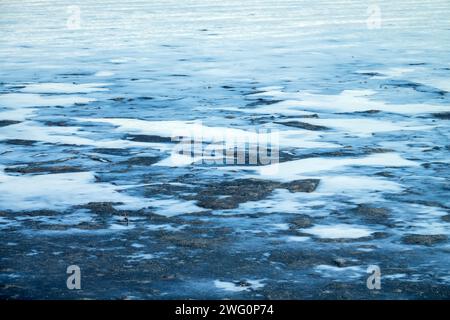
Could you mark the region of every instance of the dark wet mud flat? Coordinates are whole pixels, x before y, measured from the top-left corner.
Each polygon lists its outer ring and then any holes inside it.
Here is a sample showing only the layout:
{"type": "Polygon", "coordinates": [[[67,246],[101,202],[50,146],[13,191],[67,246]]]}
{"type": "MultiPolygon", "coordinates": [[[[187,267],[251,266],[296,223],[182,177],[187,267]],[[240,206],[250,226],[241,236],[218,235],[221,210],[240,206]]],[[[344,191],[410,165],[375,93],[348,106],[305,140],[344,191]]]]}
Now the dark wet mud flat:
{"type": "MultiPolygon", "coordinates": [[[[437,14],[450,8],[447,1],[422,2],[409,0],[393,4],[381,0],[382,28],[367,29],[367,5],[356,1],[308,4],[296,1],[200,2],[153,4],[137,1],[125,6],[106,1],[80,3],[82,27],[74,30],[66,28],[68,2],[56,5],[41,1],[29,1],[25,7],[9,0],[0,4],[0,65],[0,297],[8,299],[226,299],[446,299],[450,298],[449,105],[448,23],[437,14]],[[211,154],[179,155],[176,148],[180,137],[201,131],[201,145],[205,148],[248,137],[261,138],[268,129],[278,135],[279,164],[240,164],[232,155],[233,165],[214,160],[211,154]],[[68,290],[66,268],[77,264],[81,270],[82,290],[68,290]],[[381,269],[381,290],[367,289],[368,267],[375,265],[381,269]]],[[[246,160],[254,155],[254,149],[248,149],[246,160]]]]}

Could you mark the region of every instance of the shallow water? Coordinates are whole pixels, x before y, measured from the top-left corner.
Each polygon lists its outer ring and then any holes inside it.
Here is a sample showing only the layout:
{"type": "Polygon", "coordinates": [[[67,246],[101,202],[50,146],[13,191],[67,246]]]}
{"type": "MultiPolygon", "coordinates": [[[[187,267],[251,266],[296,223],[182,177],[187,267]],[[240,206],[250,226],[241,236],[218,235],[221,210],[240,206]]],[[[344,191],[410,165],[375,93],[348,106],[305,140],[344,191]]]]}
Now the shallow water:
{"type": "Polygon", "coordinates": [[[449,298],[450,228],[449,176],[450,48],[449,1],[373,1],[381,11],[380,28],[373,28],[373,8],[365,1],[240,1],[133,1],[125,5],[103,0],[93,2],[79,1],[81,23],[72,25],[72,1],[1,1],[0,7],[0,296],[8,298],[53,298],[162,299],[185,298],[322,299],[449,298]],[[246,164],[226,165],[208,155],[178,156],[172,137],[201,131],[204,144],[264,138],[267,130],[277,133],[280,163],[263,165],[246,164]],[[82,290],[67,290],[67,266],[79,265],[82,273],[82,290]],[[370,264],[381,267],[382,290],[370,290],[365,286],[370,264]]]}

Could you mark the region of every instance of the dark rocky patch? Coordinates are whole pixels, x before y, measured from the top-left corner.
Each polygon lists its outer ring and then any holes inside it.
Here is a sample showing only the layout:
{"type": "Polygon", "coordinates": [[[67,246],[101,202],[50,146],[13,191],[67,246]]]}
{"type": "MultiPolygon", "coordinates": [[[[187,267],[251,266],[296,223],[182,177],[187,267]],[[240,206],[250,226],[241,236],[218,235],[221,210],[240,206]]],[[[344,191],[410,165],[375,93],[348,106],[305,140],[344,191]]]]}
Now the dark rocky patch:
{"type": "Polygon", "coordinates": [[[450,120],[450,112],[443,112],[439,113],[432,113],[433,117],[443,120],[450,120]]]}
{"type": "Polygon", "coordinates": [[[318,265],[324,264],[329,265],[333,264],[333,258],[328,254],[324,252],[316,251],[309,249],[305,249],[299,250],[272,250],[270,260],[276,262],[281,263],[285,265],[290,268],[294,268],[294,269],[307,267],[308,268],[318,265]]]}
{"type": "Polygon", "coordinates": [[[119,102],[126,100],[126,98],[124,97],[115,97],[108,100],[119,102]]]}
{"type": "Polygon", "coordinates": [[[47,126],[54,126],[65,127],[71,125],[66,121],[43,121],[43,124],[47,126]]]}
{"type": "Polygon", "coordinates": [[[9,140],[4,140],[1,142],[8,144],[16,145],[27,146],[31,146],[38,142],[39,141],[32,140],[14,139],[7,139],[9,140]]]}
{"type": "Polygon", "coordinates": [[[46,167],[42,166],[28,165],[29,166],[9,167],[5,168],[4,171],[10,173],[32,174],[33,173],[51,173],[49,174],[59,173],[82,172],[87,170],[77,166],[60,166],[46,167]]]}
{"type": "Polygon", "coordinates": [[[124,161],[120,162],[120,164],[125,164],[133,166],[150,166],[159,161],[160,158],[156,156],[154,157],[148,156],[142,157],[134,157],[124,161]]]}
{"type": "Polygon", "coordinates": [[[445,235],[427,235],[413,234],[409,234],[402,237],[402,241],[404,244],[417,245],[421,245],[430,246],[439,243],[447,241],[448,237],[445,235]]]}
{"type": "Polygon", "coordinates": [[[283,183],[271,181],[254,179],[237,179],[239,180],[230,181],[206,186],[194,196],[185,198],[197,200],[197,205],[204,208],[216,210],[217,209],[230,209],[237,208],[241,202],[255,201],[263,199],[270,195],[275,188],[284,188],[289,190],[292,192],[313,192],[317,187],[320,180],[316,179],[310,179],[298,180],[287,183],[283,183]]]}
{"type": "Polygon", "coordinates": [[[246,106],[249,107],[253,107],[265,105],[270,105],[284,101],[282,100],[270,100],[259,98],[257,100],[247,104],[246,106]]]}
{"type": "Polygon", "coordinates": [[[380,76],[383,75],[377,72],[363,72],[361,73],[357,73],[360,75],[364,75],[372,77],[376,76],[380,76]]]}
{"type": "Polygon", "coordinates": [[[312,226],[313,225],[313,221],[311,217],[307,215],[301,214],[300,215],[296,215],[293,219],[289,221],[291,224],[295,226],[295,228],[307,228],[312,226]]]}
{"type": "MultiPolygon", "coordinates": [[[[353,157],[358,156],[362,156],[371,154],[376,153],[383,153],[392,152],[392,149],[378,148],[372,148],[366,147],[359,149],[354,149],[350,147],[345,147],[334,151],[316,152],[296,155],[288,154],[287,155],[286,150],[280,151],[280,162],[295,160],[308,158],[321,157],[340,157],[351,156],[353,157]]],[[[291,153],[295,152],[294,149],[291,153]]]]}
{"type": "Polygon", "coordinates": [[[369,223],[382,224],[384,225],[389,224],[388,221],[390,214],[389,210],[385,208],[375,207],[365,204],[359,204],[354,210],[354,211],[357,215],[362,217],[365,221],[369,223]]]}
{"type": "Polygon", "coordinates": [[[346,267],[348,265],[348,261],[346,259],[339,257],[338,258],[334,258],[333,261],[333,262],[336,266],[341,267],[339,268],[346,267]]]}
{"type": "Polygon", "coordinates": [[[370,147],[364,147],[362,150],[367,154],[379,153],[383,153],[394,152],[394,151],[395,150],[386,148],[370,147]]]}
{"type": "Polygon", "coordinates": [[[0,120],[0,127],[3,127],[16,124],[20,123],[22,121],[8,120],[0,120]]]}
{"type": "Polygon", "coordinates": [[[128,140],[139,142],[152,143],[170,143],[175,142],[169,137],[163,137],[155,135],[127,135],[126,138],[128,140]]]}
{"type": "Polygon", "coordinates": [[[93,152],[98,153],[112,155],[121,156],[125,156],[129,154],[129,152],[127,149],[113,148],[96,148],[92,150],[93,152]]]}
{"type": "Polygon", "coordinates": [[[380,110],[370,109],[371,110],[360,111],[356,111],[353,113],[364,114],[376,114],[381,112],[380,110]]]}
{"type": "Polygon", "coordinates": [[[308,115],[300,115],[295,117],[298,118],[303,118],[307,119],[308,118],[317,119],[319,118],[318,114],[312,114],[308,115]]]}
{"type": "Polygon", "coordinates": [[[317,179],[303,179],[301,180],[295,180],[288,183],[285,183],[280,186],[283,188],[285,188],[292,192],[303,192],[310,193],[316,190],[321,180],[317,179]]]}
{"type": "Polygon", "coordinates": [[[100,215],[111,215],[116,214],[120,211],[113,207],[113,205],[119,205],[123,203],[102,202],[90,202],[86,204],[79,207],[84,208],[89,210],[93,213],[100,215]]]}
{"type": "Polygon", "coordinates": [[[144,195],[149,197],[153,196],[157,194],[162,195],[160,194],[167,195],[173,195],[179,193],[183,191],[186,191],[186,186],[175,185],[167,183],[157,183],[159,184],[148,185],[144,187],[145,192],[144,195]]]}
{"type": "Polygon", "coordinates": [[[147,96],[141,96],[143,97],[139,97],[136,99],[141,100],[152,100],[155,98],[147,96]]]}
{"type": "Polygon", "coordinates": [[[450,222],[450,214],[446,215],[440,218],[442,219],[442,220],[446,222],[450,222]]]}
{"type": "Polygon", "coordinates": [[[268,196],[278,184],[268,181],[252,179],[240,179],[233,181],[210,185],[205,189],[201,191],[193,198],[197,200],[197,205],[204,208],[213,209],[231,209],[236,208],[243,202],[260,200],[268,196]]]}
{"type": "Polygon", "coordinates": [[[392,174],[392,173],[384,171],[379,172],[375,173],[375,175],[380,176],[391,178],[395,176],[395,175],[392,174]]]}
{"type": "Polygon", "coordinates": [[[186,232],[179,232],[175,233],[171,232],[159,231],[157,237],[158,235],[159,240],[168,244],[184,247],[196,249],[201,249],[212,248],[217,246],[222,245],[225,240],[225,238],[216,237],[212,238],[208,237],[202,237],[202,235],[193,237],[192,233],[186,232]]]}
{"type": "Polygon", "coordinates": [[[317,125],[313,125],[308,123],[297,121],[288,121],[284,122],[273,122],[279,124],[280,124],[291,127],[299,128],[312,131],[329,130],[329,128],[324,126],[317,125]]]}

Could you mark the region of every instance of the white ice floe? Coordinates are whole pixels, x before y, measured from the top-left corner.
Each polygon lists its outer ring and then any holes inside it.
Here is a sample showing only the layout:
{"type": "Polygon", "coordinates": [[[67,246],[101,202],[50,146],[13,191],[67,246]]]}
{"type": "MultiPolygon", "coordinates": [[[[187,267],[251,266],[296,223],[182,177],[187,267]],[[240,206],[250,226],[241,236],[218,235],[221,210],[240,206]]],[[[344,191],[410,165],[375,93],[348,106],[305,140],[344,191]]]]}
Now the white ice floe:
{"type": "Polygon", "coordinates": [[[264,287],[263,280],[248,280],[244,281],[245,285],[241,285],[231,282],[222,281],[218,280],[215,280],[214,283],[215,287],[226,291],[235,292],[240,292],[252,290],[256,290],[264,287]]]}
{"type": "Polygon", "coordinates": [[[118,231],[125,230],[133,229],[135,228],[135,224],[116,223],[115,223],[113,223],[107,228],[110,230],[118,231]]]}
{"type": "Polygon", "coordinates": [[[375,191],[398,192],[402,191],[403,187],[399,184],[391,181],[379,178],[360,176],[321,176],[318,177],[321,181],[316,191],[322,193],[349,193],[375,191]]]}
{"type": "Polygon", "coordinates": [[[348,166],[363,166],[386,167],[403,167],[416,166],[420,165],[416,162],[404,159],[396,153],[381,153],[359,158],[311,158],[289,161],[281,163],[277,163],[264,166],[230,167],[222,167],[221,170],[252,170],[256,171],[257,175],[249,175],[249,177],[265,177],[273,180],[288,181],[299,179],[302,175],[321,172],[324,172],[348,166]]]}
{"type": "Polygon", "coordinates": [[[130,59],[126,57],[122,57],[124,58],[120,58],[110,59],[109,62],[117,64],[125,63],[129,61],[130,61],[130,59]]]}
{"type": "Polygon", "coordinates": [[[3,120],[24,121],[32,116],[37,109],[33,108],[23,108],[19,109],[11,109],[3,111],[0,111],[0,119],[3,120]]]}
{"type": "Polygon", "coordinates": [[[394,78],[393,79],[405,78],[409,81],[415,82],[415,83],[445,91],[450,91],[450,83],[448,79],[441,76],[430,75],[429,73],[425,73],[425,78],[423,70],[417,70],[417,68],[406,68],[396,67],[383,70],[363,70],[358,73],[379,73],[371,77],[373,79],[380,79],[378,80],[394,78]],[[422,72],[415,72],[420,71],[422,72]]]}
{"type": "Polygon", "coordinates": [[[56,126],[47,126],[41,125],[39,122],[31,121],[24,122],[0,128],[0,135],[1,139],[14,139],[33,140],[45,143],[75,145],[86,145],[104,148],[118,148],[135,147],[139,146],[156,148],[162,151],[170,151],[169,147],[165,144],[159,143],[145,143],[119,139],[111,140],[105,140],[91,139],[86,136],[86,132],[81,131],[81,127],[71,126],[60,127],[56,126]]]}
{"type": "Polygon", "coordinates": [[[416,80],[422,84],[441,90],[445,91],[450,92],[450,82],[448,78],[440,78],[435,77],[431,78],[423,79],[421,78],[416,80]]]}
{"type": "MultiPolygon", "coordinates": [[[[281,102],[270,105],[270,110],[277,110],[277,113],[288,115],[302,115],[304,111],[335,112],[360,112],[370,110],[378,110],[391,113],[410,114],[418,114],[434,112],[448,111],[448,106],[426,104],[422,103],[416,104],[389,104],[381,100],[371,99],[377,92],[373,90],[345,90],[336,95],[328,94],[319,94],[307,92],[301,92],[291,93],[275,90],[256,94],[254,96],[267,96],[279,99],[288,100],[289,102],[281,102]]],[[[250,112],[254,112],[253,109],[241,109],[250,112]]]]}
{"type": "Polygon", "coordinates": [[[157,257],[153,254],[145,253],[137,253],[130,256],[128,257],[132,260],[148,260],[156,258],[157,257]]]}
{"type": "Polygon", "coordinates": [[[107,91],[110,89],[104,88],[109,83],[85,83],[81,84],[69,83],[35,83],[24,86],[26,87],[20,90],[23,92],[30,93],[60,94],[84,93],[88,93],[100,91],[107,91]]]}
{"type": "Polygon", "coordinates": [[[285,239],[289,242],[302,242],[306,241],[310,239],[309,237],[297,236],[289,236],[285,239]]]}
{"type": "MultiPolygon", "coordinates": [[[[154,135],[171,138],[184,137],[192,138],[194,141],[214,143],[223,142],[229,145],[247,143],[264,143],[269,142],[275,145],[282,147],[317,148],[334,148],[340,146],[331,142],[315,141],[321,138],[319,133],[303,130],[267,131],[245,130],[237,128],[220,127],[204,126],[201,121],[149,121],[136,119],[120,118],[75,118],[79,121],[89,122],[108,123],[117,127],[117,131],[125,133],[154,135]]],[[[180,165],[187,165],[182,160],[180,165]]],[[[191,159],[190,164],[196,160],[191,159]]]]}
{"type": "Polygon", "coordinates": [[[445,234],[450,234],[450,224],[442,220],[442,217],[448,214],[444,209],[428,206],[416,204],[403,204],[400,209],[395,210],[396,214],[395,221],[400,226],[400,229],[406,229],[410,233],[425,235],[445,234]],[[408,212],[408,217],[406,220],[404,213],[408,212]]]}
{"type": "Polygon", "coordinates": [[[139,208],[149,207],[152,203],[148,199],[133,197],[117,191],[117,187],[107,183],[99,183],[95,182],[95,175],[91,172],[85,172],[54,174],[27,176],[12,176],[5,174],[2,167],[0,167],[0,209],[7,210],[11,210],[64,209],[70,206],[84,204],[91,202],[121,202],[130,207],[139,208]]]}
{"type": "Polygon", "coordinates": [[[174,199],[155,199],[151,201],[151,206],[154,210],[155,213],[161,215],[169,217],[177,215],[192,213],[204,211],[204,209],[199,207],[195,205],[195,201],[185,201],[174,199]]]}
{"type": "Polygon", "coordinates": [[[345,224],[337,224],[335,225],[316,225],[310,228],[302,229],[303,232],[316,236],[320,238],[329,239],[355,239],[370,236],[373,232],[373,231],[363,226],[357,226],[345,224]]]}
{"type": "Polygon", "coordinates": [[[94,76],[99,77],[106,77],[113,76],[115,73],[114,72],[105,70],[106,71],[99,71],[94,74],[94,76]]]}
{"type": "Polygon", "coordinates": [[[391,68],[380,70],[361,70],[356,73],[375,73],[377,74],[371,77],[374,79],[381,79],[398,78],[411,73],[415,71],[415,69],[413,68],[397,67],[393,67],[391,68]]]}
{"type": "Polygon", "coordinates": [[[254,108],[248,108],[226,107],[222,110],[233,111],[238,111],[247,113],[262,114],[281,114],[285,116],[311,116],[315,114],[315,112],[303,110],[299,104],[299,100],[285,100],[272,104],[268,105],[264,105],[254,108]]]}
{"type": "Polygon", "coordinates": [[[363,267],[359,266],[339,267],[327,265],[319,265],[314,267],[314,271],[318,272],[321,276],[338,280],[343,279],[341,278],[354,279],[359,278],[366,274],[366,270],[363,267]]]}
{"type": "Polygon", "coordinates": [[[394,280],[406,278],[408,277],[408,275],[404,273],[399,273],[395,274],[383,275],[383,279],[392,280],[394,280]]]}
{"type": "Polygon", "coordinates": [[[44,96],[39,94],[27,93],[9,93],[7,94],[0,95],[0,107],[5,107],[14,109],[24,107],[35,107],[58,106],[69,106],[73,105],[77,103],[84,104],[96,101],[96,99],[82,96],[60,95],[44,96]]]}
{"type": "MultiPolygon", "coordinates": [[[[250,201],[239,204],[239,210],[230,210],[230,213],[234,214],[237,212],[243,214],[250,214],[255,212],[274,213],[282,212],[285,213],[295,213],[302,212],[317,205],[322,205],[326,202],[321,202],[317,201],[323,194],[311,193],[293,193],[285,189],[275,189],[271,195],[268,198],[257,201],[250,201]]],[[[316,210],[318,215],[321,212],[316,210]]],[[[226,209],[224,212],[228,212],[226,209]]]]}
{"type": "Polygon", "coordinates": [[[306,119],[301,118],[297,119],[289,119],[290,122],[296,120],[310,124],[319,126],[323,126],[340,130],[346,134],[362,136],[368,136],[374,133],[390,132],[395,131],[410,130],[429,130],[435,126],[414,125],[414,122],[395,122],[361,118],[346,118],[348,119],[340,118],[318,119],[306,119]]]}
{"type": "Polygon", "coordinates": [[[271,224],[271,225],[274,229],[281,230],[289,230],[289,224],[285,223],[274,223],[276,224],[271,224]]]}
{"type": "MultiPolygon", "coordinates": [[[[347,200],[357,204],[366,201],[372,201],[377,198],[373,192],[386,192],[395,193],[400,192],[404,189],[401,185],[394,182],[379,178],[360,176],[319,176],[312,177],[320,179],[320,183],[315,191],[311,193],[297,192],[291,192],[286,189],[275,189],[270,196],[262,200],[240,203],[237,212],[241,214],[251,214],[255,212],[272,213],[276,213],[280,212],[287,213],[303,213],[317,217],[327,216],[329,210],[347,209],[346,205],[330,200],[337,195],[345,195],[351,198],[347,200]]],[[[235,214],[237,210],[222,210],[223,214],[231,213],[235,214]]]]}
{"type": "Polygon", "coordinates": [[[0,135],[2,139],[16,139],[33,140],[47,143],[60,144],[87,145],[95,145],[98,143],[90,139],[77,136],[79,128],[77,127],[49,127],[41,125],[37,122],[32,121],[28,121],[0,128],[0,135]]]}

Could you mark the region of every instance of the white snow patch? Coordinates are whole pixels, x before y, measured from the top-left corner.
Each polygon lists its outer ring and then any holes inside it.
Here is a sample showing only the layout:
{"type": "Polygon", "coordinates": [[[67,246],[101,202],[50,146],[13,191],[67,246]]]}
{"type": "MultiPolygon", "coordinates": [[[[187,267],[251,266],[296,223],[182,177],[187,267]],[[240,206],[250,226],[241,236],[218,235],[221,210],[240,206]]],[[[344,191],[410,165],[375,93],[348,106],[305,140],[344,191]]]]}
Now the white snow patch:
{"type": "Polygon", "coordinates": [[[107,70],[103,71],[99,71],[94,74],[94,76],[99,77],[106,77],[113,76],[115,73],[111,71],[106,71],[107,70]]]}
{"type": "Polygon", "coordinates": [[[339,280],[339,278],[346,278],[353,279],[362,277],[365,273],[365,269],[360,266],[339,267],[327,265],[319,265],[314,268],[315,271],[319,273],[324,277],[339,280]]]}
{"type": "Polygon", "coordinates": [[[428,130],[436,126],[415,126],[408,122],[394,122],[360,118],[356,119],[331,118],[329,119],[289,119],[290,122],[296,120],[314,125],[329,127],[338,129],[348,134],[363,136],[368,136],[373,133],[388,132],[406,130],[428,130]]]}
{"type": "MultiPolygon", "coordinates": [[[[418,163],[404,159],[399,155],[395,153],[381,153],[359,158],[309,158],[272,164],[265,166],[229,167],[221,167],[220,170],[253,170],[257,172],[257,176],[283,181],[290,181],[298,179],[304,174],[326,171],[328,171],[348,166],[370,166],[393,167],[399,167],[418,166],[418,163]]],[[[254,173],[253,175],[249,175],[249,177],[255,177],[254,173]]]]}
{"type": "Polygon", "coordinates": [[[72,105],[76,103],[80,103],[84,104],[96,101],[96,99],[87,97],[79,96],[43,96],[38,94],[26,93],[10,93],[6,94],[0,95],[0,106],[11,108],[32,107],[59,106],[68,106],[72,105]]]}
{"type": "Polygon", "coordinates": [[[327,142],[314,141],[320,138],[320,134],[318,133],[305,130],[288,130],[276,132],[272,132],[265,131],[259,132],[255,130],[245,130],[237,128],[220,127],[204,126],[201,121],[149,121],[136,119],[120,118],[76,118],[80,121],[106,123],[117,126],[116,130],[120,132],[139,134],[156,135],[163,137],[184,137],[195,138],[195,141],[209,142],[220,143],[218,142],[237,143],[243,143],[248,142],[253,143],[269,141],[275,145],[305,148],[329,148],[340,147],[336,144],[327,142]]]}
{"type": "Polygon", "coordinates": [[[21,109],[17,109],[2,111],[0,111],[0,119],[2,120],[6,120],[23,121],[30,117],[38,109],[32,108],[23,108],[21,109]]]}
{"type": "Polygon", "coordinates": [[[85,172],[54,174],[26,176],[14,176],[6,175],[1,167],[2,171],[0,173],[0,209],[21,210],[52,209],[63,209],[69,206],[84,204],[91,202],[121,202],[132,207],[139,208],[150,207],[151,201],[126,195],[117,191],[117,187],[107,183],[96,183],[94,174],[91,172],[85,172]]]}
{"type": "Polygon", "coordinates": [[[0,135],[2,139],[14,139],[35,140],[41,142],[55,144],[86,145],[107,148],[124,148],[134,146],[158,148],[162,151],[169,151],[170,149],[167,144],[159,143],[149,143],[137,142],[119,139],[113,140],[96,140],[81,136],[87,133],[80,130],[82,128],[75,126],[67,126],[63,127],[51,126],[44,126],[37,122],[31,121],[24,122],[0,128],[0,135]]]}
{"type": "Polygon", "coordinates": [[[195,205],[195,201],[183,201],[175,199],[156,199],[151,201],[151,205],[154,209],[156,214],[157,214],[169,217],[178,215],[191,213],[204,211],[205,209],[199,207],[195,205]]]}
{"type": "Polygon", "coordinates": [[[370,236],[373,231],[363,226],[356,226],[345,224],[338,224],[334,225],[316,225],[310,228],[301,230],[306,233],[311,234],[320,238],[331,239],[355,239],[370,236]]]}
{"type": "Polygon", "coordinates": [[[309,237],[295,236],[289,236],[285,239],[289,242],[302,242],[306,241],[310,239],[309,237]]]}
{"type": "Polygon", "coordinates": [[[317,189],[316,188],[316,192],[329,193],[347,193],[374,191],[378,191],[399,192],[403,190],[402,186],[394,182],[382,179],[362,176],[322,176],[317,178],[321,180],[317,189]]]}
{"type": "MultiPolygon", "coordinates": [[[[336,95],[319,94],[308,92],[298,92],[294,93],[284,92],[278,90],[274,90],[257,94],[254,96],[268,96],[290,101],[288,103],[284,102],[277,103],[270,105],[271,110],[277,110],[277,112],[286,115],[293,115],[297,114],[302,115],[304,111],[341,112],[358,112],[372,110],[378,110],[388,112],[404,114],[418,114],[434,112],[447,111],[449,107],[445,106],[426,104],[388,104],[382,101],[369,99],[378,92],[373,90],[345,90],[336,95]]],[[[254,112],[253,109],[248,111],[254,112]]]]}
{"type": "Polygon", "coordinates": [[[274,223],[276,224],[271,224],[271,226],[278,230],[289,230],[289,224],[285,223],[274,223]]]}
{"type": "Polygon", "coordinates": [[[104,88],[109,83],[86,83],[82,84],[66,83],[36,83],[27,85],[20,91],[28,93],[51,93],[60,94],[85,93],[89,93],[99,91],[107,91],[110,89],[104,88]]]}
{"type": "Polygon", "coordinates": [[[215,280],[214,283],[215,287],[216,287],[223,290],[233,292],[239,292],[252,290],[256,290],[264,287],[263,280],[246,280],[245,282],[249,284],[250,285],[244,286],[239,286],[239,285],[232,282],[221,281],[219,280],[215,280]]]}

